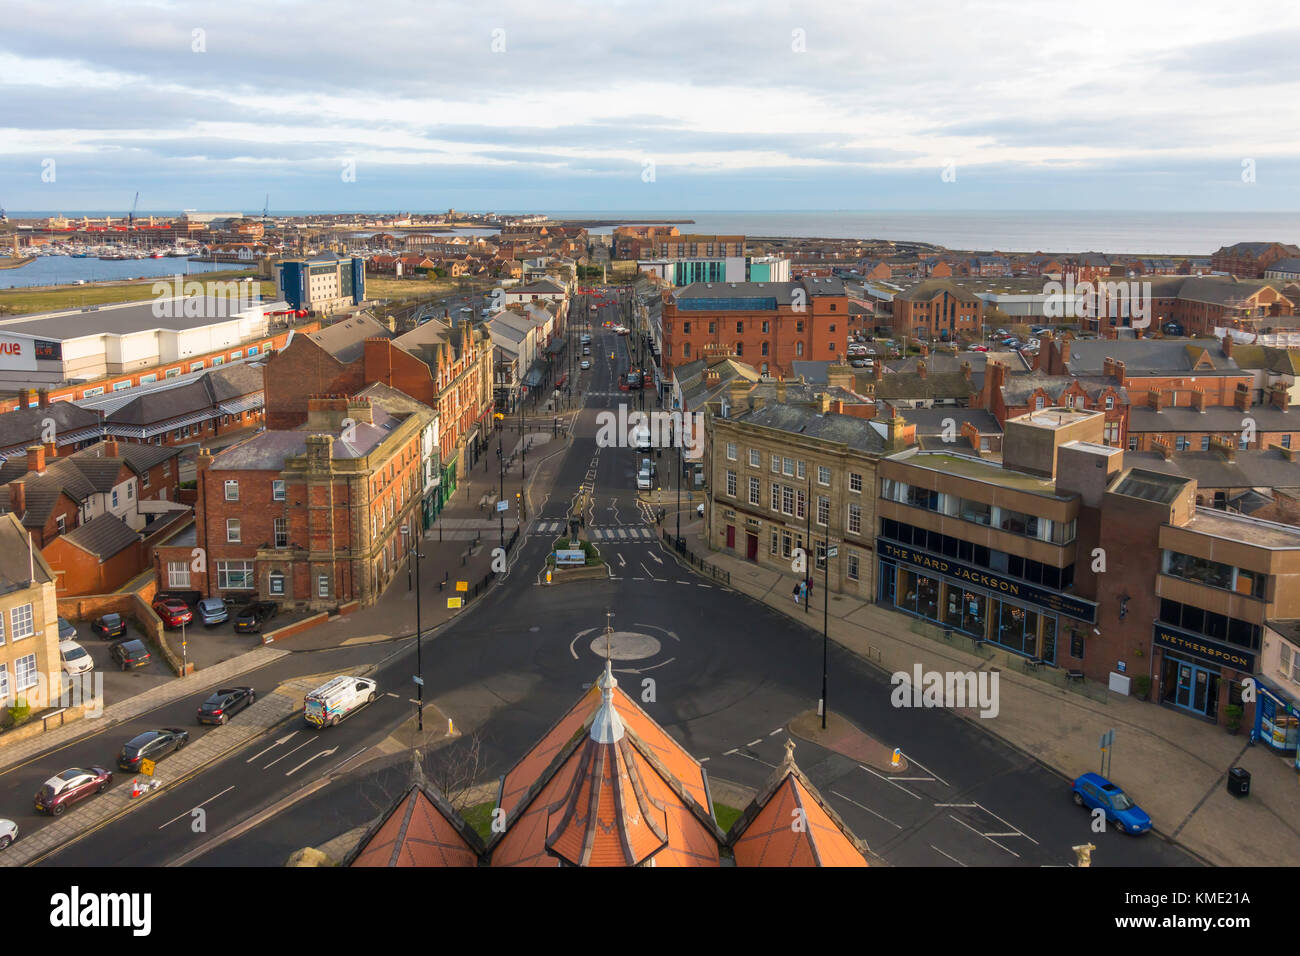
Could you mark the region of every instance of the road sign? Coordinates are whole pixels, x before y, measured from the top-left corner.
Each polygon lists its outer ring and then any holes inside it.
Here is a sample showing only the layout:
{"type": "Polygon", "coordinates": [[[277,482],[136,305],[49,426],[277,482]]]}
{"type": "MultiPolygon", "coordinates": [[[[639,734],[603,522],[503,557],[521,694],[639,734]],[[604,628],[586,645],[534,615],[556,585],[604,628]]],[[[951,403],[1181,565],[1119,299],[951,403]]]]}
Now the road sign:
{"type": "Polygon", "coordinates": [[[423,686],[424,682],[422,678],[418,675],[413,675],[413,680],[415,684],[419,686],[423,686]]]}
{"type": "Polygon", "coordinates": [[[508,510],[509,501],[505,500],[497,501],[496,510],[499,512],[504,512],[508,510]]]}
{"type": "Polygon", "coordinates": [[[1113,746],[1115,734],[1114,729],[1110,729],[1100,737],[1099,744],[1099,749],[1106,750],[1113,746]]]}
{"type": "Polygon", "coordinates": [[[838,546],[830,546],[827,552],[829,557],[837,557],[838,553],[838,546]]]}
{"type": "Polygon", "coordinates": [[[447,598],[447,607],[450,609],[457,609],[463,607],[463,599],[458,597],[456,598],[447,598]]]}
{"type": "Polygon", "coordinates": [[[149,759],[142,759],[140,766],[140,770],[141,774],[152,777],[154,775],[155,767],[155,762],[149,759]]]}
{"type": "Polygon", "coordinates": [[[457,581],[456,584],[456,590],[459,592],[467,592],[468,588],[468,581],[457,581]]]}

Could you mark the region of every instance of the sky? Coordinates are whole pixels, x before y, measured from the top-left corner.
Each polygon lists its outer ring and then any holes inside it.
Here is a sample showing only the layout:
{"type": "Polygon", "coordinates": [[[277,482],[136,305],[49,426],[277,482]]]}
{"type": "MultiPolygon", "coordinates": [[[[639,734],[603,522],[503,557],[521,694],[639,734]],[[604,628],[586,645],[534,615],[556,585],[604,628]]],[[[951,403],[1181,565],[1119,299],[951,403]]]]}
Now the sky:
{"type": "Polygon", "coordinates": [[[800,2],[539,2],[532,0],[448,2],[76,0],[7,0],[0,63],[0,207],[15,210],[127,210],[138,190],[141,212],[184,209],[260,211],[269,193],[271,210],[671,210],[982,209],[1298,210],[1300,200],[1300,4],[1179,0],[800,2]]]}

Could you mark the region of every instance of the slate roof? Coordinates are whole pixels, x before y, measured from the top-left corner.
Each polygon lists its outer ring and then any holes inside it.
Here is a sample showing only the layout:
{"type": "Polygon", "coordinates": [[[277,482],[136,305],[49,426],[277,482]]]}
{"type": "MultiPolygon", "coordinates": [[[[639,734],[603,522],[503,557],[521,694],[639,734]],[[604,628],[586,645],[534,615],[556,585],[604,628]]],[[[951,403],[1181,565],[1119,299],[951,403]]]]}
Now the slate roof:
{"type": "Polygon", "coordinates": [[[0,448],[21,447],[40,443],[47,418],[54,422],[56,444],[74,441],[71,435],[85,429],[99,429],[101,425],[99,413],[69,402],[54,402],[46,408],[20,408],[0,415],[0,448]]]}
{"type": "Polygon", "coordinates": [[[1010,406],[1024,405],[1040,387],[1057,400],[1073,381],[1078,381],[1090,398],[1095,401],[1108,386],[1114,388],[1119,397],[1119,404],[1129,404],[1129,397],[1126,389],[1120,386],[1118,378],[1106,376],[1081,376],[1065,375],[1053,376],[1040,371],[1032,371],[1019,375],[1009,376],[1005,379],[1002,391],[1004,402],[1010,406]]]}
{"type": "Polygon", "coordinates": [[[945,430],[947,422],[951,421],[955,426],[956,432],[959,436],[962,426],[967,423],[973,424],[981,434],[1002,434],[1002,428],[993,414],[986,409],[954,408],[901,408],[896,411],[908,424],[916,426],[918,439],[926,436],[939,435],[945,430]]]}
{"type": "Polygon", "coordinates": [[[1216,340],[1156,339],[1072,340],[1068,368],[1073,375],[1099,374],[1103,372],[1107,356],[1125,363],[1126,375],[1130,377],[1145,373],[1190,372],[1197,357],[1203,352],[1209,352],[1213,368],[1197,368],[1195,374],[1199,376],[1241,375],[1241,371],[1234,359],[1223,355],[1216,340]]]}
{"type": "Polygon", "coordinates": [[[60,496],[67,495],[73,502],[80,503],[96,492],[95,487],[81,470],[67,458],[56,458],[47,462],[45,473],[28,475],[26,456],[19,456],[10,459],[0,467],[0,485],[6,485],[18,479],[23,481],[25,512],[20,516],[25,528],[44,528],[60,496]]]}
{"type": "MultiPolygon", "coordinates": [[[[309,435],[324,433],[304,424],[294,429],[263,431],[216,454],[211,465],[212,470],[283,470],[287,459],[305,454],[309,435]]],[[[332,447],[334,459],[352,459],[364,457],[385,440],[391,432],[407,415],[390,413],[382,403],[371,407],[374,423],[361,422],[355,425],[355,441],[344,441],[337,434],[332,447]]]]}
{"type": "Polygon", "coordinates": [[[946,279],[930,279],[921,282],[904,291],[897,294],[894,298],[906,301],[929,301],[945,293],[957,300],[962,302],[975,303],[980,301],[977,295],[946,279]]]}
{"type": "Polygon", "coordinates": [[[1265,272],[1282,272],[1291,275],[1300,275],[1300,258],[1284,258],[1273,263],[1267,266],[1265,272]]]}
{"type": "Polygon", "coordinates": [[[1292,375],[1300,375],[1300,349],[1270,347],[1272,346],[1234,344],[1232,348],[1233,358],[1239,367],[1245,369],[1263,369],[1277,374],[1292,375]]]}
{"type": "Polygon", "coordinates": [[[305,336],[312,341],[342,364],[348,364],[364,356],[364,339],[371,337],[391,338],[388,328],[367,312],[362,311],[356,313],[344,320],[309,334],[305,336]]]}
{"type": "Polygon", "coordinates": [[[1244,413],[1234,406],[1207,406],[1203,412],[1184,406],[1170,407],[1157,411],[1147,406],[1135,406],[1130,410],[1129,429],[1130,433],[1173,432],[1241,432],[1243,419],[1248,417],[1254,420],[1258,432],[1300,431],[1300,410],[1284,411],[1271,405],[1255,405],[1244,413]]]}
{"type": "MultiPolygon", "coordinates": [[[[923,378],[916,372],[885,374],[875,387],[875,398],[886,400],[928,400],[967,399],[978,392],[978,388],[972,381],[968,381],[961,372],[929,372],[927,365],[927,375],[923,378]]],[[[1013,381],[1015,377],[1008,376],[1007,382],[1013,381]]]]}
{"type": "Polygon", "coordinates": [[[141,540],[141,536],[116,515],[107,512],[62,535],[61,539],[85,551],[103,562],[141,540]]]}
{"type": "Polygon", "coordinates": [[[749,410],[733,417],[735,421],[783,431],[829,442],[844,444],[853,449],[870,453],[883,453],[886,449],[886,440],[868,421],[852,416],[834,413],[824,413],[796,405],[769,403],[760,408],[749,410]]]}
{"type": "Polygon", "coordinates": [[[23,527],[17,516],[11,513],[0,514],[0,595],[7,594],[29,587],[34,573],[36,583],[46,583],[54,579],[40,550],[33,548],[29,553],[29,539],[27,530],[23,527]]]}
{"type": "Polygon", "coordinates": [[[1237,450],[1234,462],[1228,462],[1217,451],[1178,451],[1167,462],[1159,452],[1127,452],[1125,462],[1128,466],[1139,466],[1147,470],[1196,479],[1200,488],[1209,490],[1233,488],[1283,488],[1300,486],[1300,463],[1289,461],[1277,450],[1237,450]]]}

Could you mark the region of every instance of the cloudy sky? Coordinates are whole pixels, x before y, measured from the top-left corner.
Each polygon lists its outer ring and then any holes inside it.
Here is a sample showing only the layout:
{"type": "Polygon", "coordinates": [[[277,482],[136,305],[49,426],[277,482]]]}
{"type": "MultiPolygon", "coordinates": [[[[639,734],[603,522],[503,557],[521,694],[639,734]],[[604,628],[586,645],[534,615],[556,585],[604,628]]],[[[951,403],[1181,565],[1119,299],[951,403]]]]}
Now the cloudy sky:
{"type": "Polygon", "coordinates": [[[185,3],[166,0],[8,0],[0,55],[0,205],[10,210],[122,210],[139,190],[141,210],[258,209],[269,192],[272,210],[357,209],[627,210],[980,209],[1300,210],[1300,4],[1145,0],[978,0],[625,2],[266,0],[185,3]]]}

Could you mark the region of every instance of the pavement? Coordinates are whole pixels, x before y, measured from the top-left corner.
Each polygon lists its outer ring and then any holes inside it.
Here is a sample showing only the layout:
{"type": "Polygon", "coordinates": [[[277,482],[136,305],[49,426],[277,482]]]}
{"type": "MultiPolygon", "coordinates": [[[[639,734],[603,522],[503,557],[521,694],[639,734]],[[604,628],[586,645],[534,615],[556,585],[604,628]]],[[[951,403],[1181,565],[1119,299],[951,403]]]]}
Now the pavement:
{"type": "MultiPolygon", "coordinates": [[[[1232,737],[1217,725],[1189,718],[1168,707],[1117,694],[1090,681],[1080,690],[1055,685],[1053,670],[1041,676],[1022,672],[1019,657],[999,652],[970,652],[943,639],[938,629],[856,598],[832,593],[829,600],[829,639],[888,673],[912,673],[918,662],[924,671],[998,671],[1000,713],[984,720],[975,709],[955,712],[1069,779],[1101,769],[1100,735],[1113,728],[1116,735],[1108,774],[1150,814],[1157,832],[1216,866],[1294,866],[1300,859],[1300,793],[1292,761],[1250,741],[1247,733],[1232,737]],[[1226,772],[1238,765],[1252,773],[1250,796],[1236,799],[1226,791],[1226,772]]],[[[693,554],[730,573],[730,587],[815,630],[821,631],[823,594],[816,588],[811,615],[791,601],[795,576],[708,548],[701,521],[693,517],[681,530],[693,554]]],[[[828,696],[834,714],[835,674],[830,673],[828,696]]]]}

